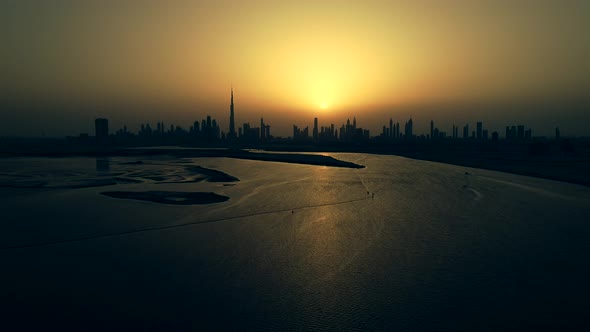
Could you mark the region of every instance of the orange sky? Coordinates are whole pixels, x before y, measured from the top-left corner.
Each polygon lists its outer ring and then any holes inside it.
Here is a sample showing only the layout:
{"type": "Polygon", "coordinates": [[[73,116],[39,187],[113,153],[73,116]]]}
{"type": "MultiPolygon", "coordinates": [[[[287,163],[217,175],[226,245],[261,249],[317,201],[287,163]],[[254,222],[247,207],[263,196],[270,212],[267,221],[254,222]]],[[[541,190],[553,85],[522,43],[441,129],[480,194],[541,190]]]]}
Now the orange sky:
{"type": "MultiPolygon", "coordinates": [[[[146,111],[144,119],[183,120],[213,114],[226,127],[230,84],[236,89],[237,120],[255,122],[261,114],[274,121],[308,119],[317,116],[339,123],[347,116],[371,118],[422,115],[446,121],[446,115],[463,117],[459,121],[474,121],[467,112],[436,113],[451,106],[467,109],[473,105],[518,105],[530,103],[586,101],[590,85],[590,1],[582,1],[170,1],[5,1],[0,6],[1,37],[8,54],[2,64],[5,100],[36,100],[88,104],[98,101],[110,103],[168,105],[171,115],[146,111]]],[[[88,117],[107,116],[115,121],[131,121],[143,113],[96,110],[85,113],[88,117]]]]}

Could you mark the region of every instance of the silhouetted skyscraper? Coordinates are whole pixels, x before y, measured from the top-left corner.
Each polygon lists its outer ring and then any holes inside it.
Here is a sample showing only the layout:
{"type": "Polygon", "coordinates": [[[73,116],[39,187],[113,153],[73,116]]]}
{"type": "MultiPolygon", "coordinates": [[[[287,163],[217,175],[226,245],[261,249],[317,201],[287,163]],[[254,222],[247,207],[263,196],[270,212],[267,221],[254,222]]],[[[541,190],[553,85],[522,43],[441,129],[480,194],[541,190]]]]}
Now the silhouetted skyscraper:
{"type": "Polygon", "coordinates": [[[483,127],[482,122],[477,122],[476,127],[477,132],[476,133],[477,137],[476,135],[477,140],[481,140],[482,138],[482,133],[483,127]]]}
{"type": "Polygon", "coordinates": [[[393,121],[390,117],[389,124],[389,137],[391,138],[395,137],[393,127],[393,121]]]}
{"type": "Polygon", "coordinates": [[[558,141],[560,140],[560,131],[559,127],[556,127],[555,130],[555,140],[558,141]]]}
{"type": "Polygon", "coordinates": [[[96,120],[95,118],[95,135],[97,140],[103,140],[107,138],[109,134],[108,123],[108,119],[101,118],[97,118],[96,120]]]}
{"type": "Polygon", "coordinates": [[[231,89],[230,114],[230,123],[229,127],[228,138],[232,139],[236,138],[235,126],[234,109],[233,86],[231,89]]]}
{"type": "Polygon", "coordinates": [[[220,135],[220,129],[215,119],[213,119],[211,125],[211,135],[210,139],[216,140],[219,139],[220,135]]]}
{"type": "Polygon", "coordinates": [[[517,135],[519,140],[523,140],[525,138],[524,129],[524,125],[518,125],[517,128],[517,135]]]}
{"type": "Polygon", "coordinates": [[[516,126],[511,126],[511,130],[510,128],[512,138],[516,138],[517,131],[516,126]]]}
{"type": "Polygon", "coordinates": [[[434,124],[433,120],[431,120],[430,125],[430,139],[434,139],[434,124]]]}
{"type": "Polygon", "coordinates": [[[406,122],[405,126],[405,130],[404,134],[406,139],[408,140],[413,138],[413,122],[411,118],[410,118],[408,122],[406,122]]]}
{"type": "Polygon", "coordinates": [[[270,131],[270,125],[266,125],[264,126],[265,136],[265,140],[269,140],[271,138],[270,131]]]}
{"type": "Polygon", "coordinates": [[[199,125],[200,127],[199,121],[195,121],[193,125],[193,131],[194,135],[198,135],[200,133],[200,129],[199,125]]]}
{"type": "Polygon", "coordinates": [[[314,124],[313,133],[313,137],[314,141],[317,141],[318,139],[318,117],[314,118],[314,124]]]}

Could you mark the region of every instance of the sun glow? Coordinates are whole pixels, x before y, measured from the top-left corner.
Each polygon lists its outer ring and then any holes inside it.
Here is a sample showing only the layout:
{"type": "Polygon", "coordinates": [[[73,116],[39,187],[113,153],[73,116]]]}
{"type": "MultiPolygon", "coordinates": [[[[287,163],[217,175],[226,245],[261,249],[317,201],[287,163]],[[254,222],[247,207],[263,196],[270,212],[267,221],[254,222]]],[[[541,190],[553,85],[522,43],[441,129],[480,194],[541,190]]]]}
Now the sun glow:
{"type": "MultiPolygon", "coordinates": [[[[131,125],[141,118],[160,121],[169,116],[178,121],[193,121],[196,113],[207,113],[220,120],[222,130],[228,132],[229,85],[235,88],[238,123],[255,120],[263,114],[268,122],[285,124],[276,135],[288,135],[291,120],[320,116],[338,121],[353,115],[372,122],[378,129],[384,119],[415,115],[459,121],[459,115],[471,120],[474,105],[508,105],[535,101],[564,101],[586,107],[590,67],[586,59],[590,46],[582,31],[588,30],[590,1],[564,6],[559,2],[544,1],[542,5],[483,4],[487,1],[473,1],[466,5],[450,5],[445,1],[434,1],[426,7],[419,1],[341,0],[336,7],[332,1],[237,1],[147,1],[140,6],[131,6],[122,1],[90,6],[84,2],[57,1],[63,5],[44,3],[42,9],[29,6],[27,1],[16,1],[0,14],[8,13],[8,19],[0,19],[0,40],[6,40],[11,50],[7,62],[0,61],[0,68],[9,68],[10,75],[0,75],[0,83],[7,87],[0,94],[0,105],[8,97],[28,103],[94,105],[99,101],[118,107],[96,107],[108,109],[124,108],[125,121],[112,111],[100,112],[101,116],[116,118],[131,125]],[[30,20],[42,22],[44,29],[30,29],[30,20]],[[160,109],[170,109],[170,115],[160,115],[160,109]],[[544,55],[531,60],[531,52],[544,55]]],[[[12,128],[3,121],[0,126],[12,132],[12,128]]],[[[98,115],[95,110],[84,113],[98,115]]]]}

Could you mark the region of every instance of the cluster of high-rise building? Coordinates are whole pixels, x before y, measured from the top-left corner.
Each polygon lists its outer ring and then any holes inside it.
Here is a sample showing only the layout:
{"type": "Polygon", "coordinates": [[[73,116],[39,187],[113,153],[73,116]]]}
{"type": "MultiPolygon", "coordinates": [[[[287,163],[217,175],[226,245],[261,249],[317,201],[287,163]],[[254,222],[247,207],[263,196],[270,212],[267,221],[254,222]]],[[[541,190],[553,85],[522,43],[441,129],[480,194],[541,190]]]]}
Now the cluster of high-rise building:
{"type": "Polygon", "coordinates": [[[251,123],[245,123],[239,128],[237,133],[235,129],[235,113],[234,98],[233,87],[231,88],[230,103],[229,131],[225,137],[222,133],[222,140],[232,143],[238,142],[253,143],[266,142],[272,138],[270,131],[270,125],[264,123],[264,119],[260,118],[260,127],[254,127],[249,124],[251,123]]]}
{"type": "Polygon", "coordinates": [[[317,116],[314,120],[313,138],[314,142],[332,142],[337,141],[338,137],[338,129],[336,129],[333,123],[328,126],[318,126],[318,120],[317,116]]]}
{"type": "MultiPolygon", "coordinates": [[[[313,122],[311,137],[309,127],[302,128],[293,124],[292,141],[302,143],[314,143],[318,144],[335,142],[350,143],[372,142],[433,141],[456,140],[460,139],[474,141],[497,141],[501,138],[497,130],[490,134],[481,121],[475,123],[475,130],[470,131],[470,124],[465,124],[462,128],[462,136],[459,135],[459,127],[453,124],[450,134],[436,127],[434,121],[430,120],[430,133],[417,135],[414,132],[414,123],[411,117],[403,125],[390,119],[382,128],[382,132],[379,136],[371,137],[369,129],[364,129],[358,126],[356,116],[351,123],[350,118],[338,128],[332,123],[325,126],[320,126],[317,116],[313,122]]],[[[116,132],[114,136],[119,137],[128,137],[149,138],[153,139],[171,137],[182,137],[194,142],[222,142],[230,144],[239,143],[267,143],[273,141],[270,131],[270,126],[261,118],[259,127],[252,126],[248,123],[244,123],[240,128],[235,125],[235,115],[234,94],[232,86],[230,97],[229,131],[225,134],[221,129],[217,120],[208,116],[200,121],[195,121],[188,131],[179,126],[171,125],[167,128],[163,122],[157,122],[155,129],[148,124],[142,124],[137,135],[128,131],[126,126],[116,132]]],[[[517,142],[524,142],[532,139],[532,130],[522,125],[506,126],[505,137],[506,141],[517,142]]],[[[109,137],[108,120],[101,118],[95,120],[96,139],[103,142],[109,137]]],[[[560,130],[556,128],[556,140],[560,138],[560,130]]]]}
{"type": "MultiPolygon", "coordinates": [[[[199,139],[207,141],[215,141],[220,139],[221,135],[220,127],[216,120],[209,116],[201,121],[195,121],[191,127],[187,130],[179,126],[171,125],[167,128],[163,122],[158,122],[154,128],[149,123],[141,124],[137,136],[141,138],[154,138],[177,137],[189,137],[195,139],[199,139]]],[[[118,130],[115,134],[116,137],[132,137],[136,135],[128,131],[126,125],[122,129],[118,130]]]]}
{"type": "MultiPolygon", "coordinates": [[[[429,134],[416,136],[412,133],[412,118],[405,125],[406,133],[399,133],[399,128],[396,132],[396,126],[400,124],[393,125],[393,122],[390,118],[389,128],[383,125],[383,132],[380,137],[387,139],[413,139],[435,141],[448,140],[446,139],[457,140],[461,138],[464,140],[487,141],[498,141],[500,137],[499,133],[495,131],[490,134],[488,129],[484,129],[483,122],[476,122],[475,130],[469,131],[469,124],[465,124],[462,129],[462,136],[459,135],[459,126],[453,124],[450,135],[436,127],[433,120],[430,121],[430,130],[429,134]],[[393,135],[389,134],[393,132],[393,135]]],[[[524,125],[517,125],[519,126],[506,127],[506,132],[505,139],[511,141],[526,141],[532,139],[532,129],[525,129],[524,125]]],[[[558,139],[558,134],[555,135],[558,139]]]]}
{"type": "Polygon", "coordinates": [[[526,130],[524,125],[520,125],[514,126],[515,125],[511,126],[506,126],[506,131],[505,138],[512,141],[517,140],[530,140],[532,137],[532,133],[530,128],[526,130]]]}
{"type": "MultiPolygon", "coordinates": [[[[248,143],[262,143],[266,142],[272,138],[270,134],[270,125],[265,124],[263,117],[260,120],[260,127],[251,127],[249,123],[244,123],[241,128],[239,128],[238,134],[235,138],[235,140],[248,143]]],[[[229,137],[227,141],[230,141],[229,137]]]]}
{"type": "Polygon", "coordinates": [[[383,130],[380,136],[383,140],[388,141],[409,140],[414,139],[413,121],[411,117],[407,122],[403,125],[404,131],[401,131],[400,126],[400,122],[393,122],[393,119],[390,118],[389,122],[389,126],[385,125],[383,126],[383,130]]]}
{"type": "Polygon", "coordinates": [[[355,142],[368,141],[370,138],[370,131],[357,126],[356,116],[351,124],[350,119],[347,119],[346,125],[343,124],[340,129],[338,137],[339,141],[346,142],[355,142]]]}
{"type": "Polygon", "coordinates": [[[356,117],[354,117],[352,123],[348,118],[346,124],[341,125],[340,129],[337,129],[333,123],[327,126],[319,126],[318,118],[314,118],[314,125],[311,138],[309,135],[309,127],[302,129],[296,125],[293,125],[293,133],[292,140],[299,142],[328,143],[333,142],[358,142],[369,141],[370,137],[370,131],[357,126],[356,117]]]}
{"type": "MultiPolygon", "coordinates": [[[[200,121],[195,121],[188,130],[178,126],[171,125],[167,128],[163,122],[158,122],[154,128],[149,123],[141,124],[139,131],[136,134],[129,131],[126,126],[115,132],[114,137],[121,139],[142,139],[150,141],[180,139],[191,142],[211,142],[242,143],[263,143],[271,140],[270,125],[266,124],[263,118],[260,119],[260,127],[251,126],[249,123],[245,123],[236,130],[235,119],[235,112],[233,88],[232,87],[230,99],[230,109],[229,130],[227,134],[222,131],[218,121],[209,115],[204,119],[200,121]]],[[[108,124],[108,119],[95,119],[96,139],[103,141],[109,137],[108,124]]]]}

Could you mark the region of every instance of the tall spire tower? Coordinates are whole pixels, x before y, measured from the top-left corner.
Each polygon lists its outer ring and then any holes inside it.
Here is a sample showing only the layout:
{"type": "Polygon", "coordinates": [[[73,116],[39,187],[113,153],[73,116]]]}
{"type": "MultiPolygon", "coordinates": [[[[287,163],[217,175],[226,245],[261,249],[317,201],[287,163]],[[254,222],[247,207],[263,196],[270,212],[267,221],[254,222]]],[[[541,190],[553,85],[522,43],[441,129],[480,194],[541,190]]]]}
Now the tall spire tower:
{"type": "Polygon", "coordinates": [[[230,111],[230,121],[228,137],[231,138],[236,138],[235,125],[234,114],[234,110],[233,91],[233,85],[231,88],[231,92],[230,111]]]}

